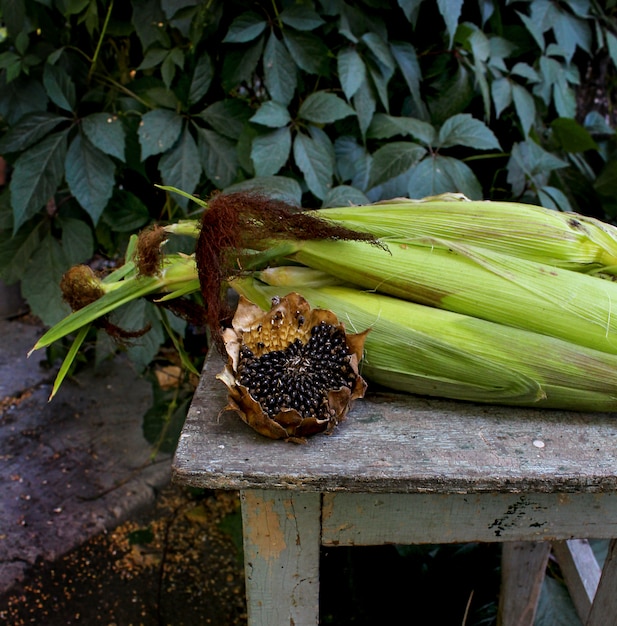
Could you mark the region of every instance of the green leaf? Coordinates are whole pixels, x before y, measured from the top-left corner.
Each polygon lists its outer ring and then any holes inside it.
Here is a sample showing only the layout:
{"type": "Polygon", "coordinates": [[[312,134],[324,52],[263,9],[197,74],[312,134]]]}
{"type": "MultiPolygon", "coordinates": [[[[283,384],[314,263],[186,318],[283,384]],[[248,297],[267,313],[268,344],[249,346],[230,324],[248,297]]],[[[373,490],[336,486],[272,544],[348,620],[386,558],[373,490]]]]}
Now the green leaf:
{"type": "Polygon", "coordinates": [[[285,30],[283,33],[283,38],[289,52],[296,65],[306,72],[312,74],[323,75],[327,74],[328,64],[329,50],[324,42],[318,37],[312,33],[307,33],[285,30]]]}
{"type": "Polygon", "coordinates": [[[558,10],[554,12],[556,19],[553,20],[552,27],[557,43],[564,51],[566,60],[570,62],[575,52],[577,46],[589,54],[591,50],[592,33],[587,22],[565,11],[558,10]]]}
{"type": "Polygon", "coordinates": [[[251,156],[253,163],[256,176],[271,176],[276,174],[288,161],[291,149],[291,133],[289,128],[283,127],[263,135],[259,135],[253,139],[251,151],[251,156]]]}
{"type": "Polygon", "coordinates": [[[418,144],[411,142],[396,141],[388,143],[377,150],[373,155],[368,186],[370,188],[385,182],[407,171],[421,159],[426,153],[426,149],[418,144]]]}
{"type": "Polygon", "coordinates": [[[395,70],[396,64],[389,47],[384,39],[374,32],[368,32],[362,35],[361,39],[366,45],[377,61],[376,62],[386,70],[382,73],[390,77],[395,70]]]}
{"type": "Polygon", "coordinates": [[[370,201],[365,194],[356,188],[348,185],[340,185],[331,189],[323,200],[322,207],[340,207],[352,205],[363,205],[370,204],[370,201]]]}
{"type": "Polygon", "coordinates": [[[137,70],[145,70],[155,68],[162,64],[169,54],[169,50],[165,48],[154,47],[147,50],[143,59],[137,68],[137,70]]]}
{"type": "Polygon", "coordinates": [[[264,74],[264,81],[267,89],[272,99],[281,104],[287,106],[293,98],[297,85],[297,69],[295,63],[284,44],[278,40],[273,31],[269,37],[264,52],[263,62],[264,74]]]}
{"type": "Polygon", "coordinates": [[[149,49],[153,44],[158,43],[164,48],[170,48],[170,43],[169,37],[165,29],[158,26],[165,23],[166,17],[161,9],[160,4],[157,0],[141,0],[132,4],[133,11],[131,21],[140,40],[143,51],[149,49]]]}
{"type": "Polygon", "coordinates": [[[501,114],[512,102],[512,82],[507,78],[502,77],[493,81],[491,85],[491,94],[495,110],[495,115],[498,119],[501,114]]]}
{"type": "Polygon", "coordinates": [[[64,163],[67,150],[67,143],[68,129],[50,135],[20,155],[14,166],[11,183],[11,203],[13,207],[14,223],[14,233],[28,219],[36,213],[52,198],[64,176],[64,163]]]}
{"type": "Polygon", "coordinates": [[[134,232],[145,225],[149,221],[150,217],[148,209],[138,197],[132,193],[124,189],[120,189],[115,187],[112,197],[102,215],[101,220],[115,231],[126,233],[134,232]]]}
{"type": "Polygon", "coordinates": [[[255,43],[246,48],[239,50],[234,50],[226,54],[223,61],[222,76],[222,86],[225,91],[230,92],[237,88],[243,81],[249,81],[254,73],[261,58],[264,44],[264,38],[260,37],[255,43]]]}
{"type": "Polygon", "coordinates": [[[158,315],[153,304],[143,298],[139,298],[123,306],[112,314],[112,322],[125,330],[132,331],[138,331],[150,326],[150,330],[140,337],[131,340],[126,354],[139,371],[143,371],[154,358],[159,350],[165,338],[158,315]]]}
{"type": "Polygon", "coordinates": [[[459,145],[467,146],[479,150],[500,149],[499,143],[493,132],[482,122],[474,118],[469,114],[465,114],[461,113],[453,116],[446,120],[439,131],[438,144],[442,147],[449,147],[459,145]]]}
{"type": "Polygon", "coordinates": [[[177,112],[166,109],[154,109],[144,114],[138,129],[138,134],[142,152],[142,160],[146,160],[150,156],[164,152],[172,147],[179,137],[182,131],[183,119],[177,112]]]}
{"type": "Polygon", "coordinates": [[[311,193],[322,201],[332,185],[332,178],[334,170],[334,158],[333,149],[328,149],[327,145],[319,138],[315,128],[311,128],[311,136],[300,132],[296,136],[293,143],[293,151],[296,164],[305,177],[305,181],[311,193]]]}
{"type": "Polygon", "coordinates": [[[521,124],[524,134],[528,135],[534,123],[536,115],[536,108],[534,98],[525,88],[513,82],[512,87],[512,95],[514,102],[516,112],[521,124]]]}
{"type": "Polygon", "coordinates": [[[286,7],[280,14],[281,21],[288,26],[303,31],[310,31],[315,29],[325,23],[318,13],[308,6],[300,4],[293,4],[286,7]]]}
{"type": "Polygon", "coordinates": [[[262,103],[258,110],[250,119],[250,121],[272,128],[280,128],[287,125],[292,120],[286,107],[274,101],[267,101],[262,103]]]}
{"type": "Polygon", "coordinates": [[[380,113],[376,113],[367,132],[367,137],[372,138],[387,139],[399,135],[410,135],[428,145],[432,145],[435,138],[435,130],[432,125],[421,120],[409,117],[397,117],[380,113]]]}
{"type": "Polygon", "coordinates": [[[612,160],[607,162],[594,183],[594,188],[599,195],[606,197],[613,198],[613,199],[617,197],[617,160],[612,160]]]}
{"type": "Polygon", "coordinates": [[[69,264],[72,266],[86,261],[92,257],[94,250],[94,241],[91,228],[82,220],[73,218],[61,218],[60,223],[62,230],[62,248],[69,264]]]}
{"type": "Polygon", "coordinates": [[[125,161],[125,150],[126,134],[121,120],[116,115],[101,112],[99,113],[94,113],[85,117],[81,121],[81,126],[86,136],[93,145],[104,153],[117,158],[122,161],[125,161]]]}
{"type": "Polygon", "coordinates": [[[34,314],[40,318],[45,325],[52,326],[67,316],[70,312],[68,305],[63,301],[61,291],[59,286],[62,275],[69,269],[70,265],[60,245],[49,233],[40,243],[38,248],[31,258],[22,279],[21,285],[22,293],[28,302],[34,314]]]}
{"type": "Polygon", "coordinates": [[[261,15],[250,11],[242,14],[233,20],[227,33],[223,40],[223,43],[245,43],[254,40],[262,34],[268,24],[261,15]]]}
{"type": "Polygon", "coordinates": [[[575,120],[570,118],[558,118],[551,122],[551,128],[556,139],[564,151],[572,153],[583,152],[589,150],[598,150],[598,146],[591,136],[587,129],[586,129],[575,120]]]}
{"type": "Polygon", "coordinates": [[[361,133],[365,135],[372,121],[377,105],[375,96],[367,79],[362,84],[353,97],[352,102],[357,115],[361,133]]]}
{"type": "Polygon", "coordinates": [[[7,84],[0,74],[0,115],[5,118],[10,125],[14,125],[24,116],[31,113],[44,111],[47,107],[47,95],[43,87],[39,81],[34,80],[21,76],[7,84]]]}
{"type": "Polygon", "coordinates": [[[355,110],[335,94],[323,91],[319,91],[311,94],[302,102],[298,112],[299,117],[308,121],[318,124],[324,124],[331,123],[349,116],[355,114],[355,110]]]}
{"type": "Polygon", "coordinates": [[[450,192],[461,193],[472,199],[482,199],[482,188],[472,170],[462,161],[449,157],[435,155],[422,160],[409,170],[408,189],[408,195],[412,198],[418,198],[450,192]]]}
{"type": "Polygon", "coordinates": [[[244,127],[250,116],[252,111],[244,101],[237,99],[227,99],[213,103],[197,116],[206,121],[215,131],[224,136],[236,140],[240,138],[244,127]]]}
{"type": "MultiPolygon", "coordinates": [[[[164,184],[176,186],[190,194],[195,190],[201,175],[201,168],[198,148],[188,128],[185,127],[178,141],[173,148],[164,154],[159,161],[159,169],[164,184]]],[[[176,201],[184,210],[188,205],[188,199],[179,196],[176,201]]]]}
{"type": "Polygon", "coordinates": [[[344,93],[348,100],[352,98],[366,79],[366,67],[361,57],[358,53],[355,47],[345,47],[340,50],[337,56],[337,67],[339,78],[344,93]]]}
{"type": "Polygon", "coordinates": [[[235,143],[213,131],[199,128],[197,129],[198,137],[198,147],[201,165],[206,176],[220,189],[224,188],[231,184],[236,178],[238,167],[238,158],[235,143]]]}
{"type": "Polygon", "coordinates": [[[43,78],[43,83],[51,100],[59,107],[70,112],[74,109],[76,101],[75,85],[72,80],[65,71],[61,67],[51,65],[48,63],[44,65],[43,78]]]}
{"type": "Polygon", "coordinates": [[[422,77],[421,69],[417,56],[415,48],[408,42],[390,42],[390,48],[391,52],[400,70],[407,85],[418,114],[427,115],[426,106],[421,95],[420,84],[422,77]]]}
{"type": "Polygon", "coordinates": [[[462,9],[463,0],[437,0],[437,5],[446,25],[446,28],[449,35],[449,46],[452,47],[452,46],[462,9]]]}
{"type": "Polygon", "coordinates": [[[341,180],[346,181],[351,181],[352,186],[363,190],[367,190],[370,167],[372,159],[365,146],[359,144],[356,138],[349,136],[343,136],[336,139],[334,146],[335,154],[336,171],[341,180]]]}
{"type": "Polygon", "coordinates": [[[72,141],[67,153],[65,162],[66,178],[70,190],[80,204],[90,216],[95,226],[113,193],[115,180],[114,176],[115,166],[111,159],[92,145],[87,138],[77,135],[72,141]]]}
{"type": "Polygon", "coordinates": [[[438,125],[454,115],[459,113],[465,110],[475,95],[475,91],[468,71],[463,65],[459,65],[455,74],[439,84],[439,90],[434,98],[427,99],[427,104],[430,112],[432,124],[438,125]]]}
{"type": "Polygon", "coordinates": [[[0,4],[0,13],[9,35],[14,38],[23,30],[26,22],[26,6],[24,2],[17,0],[3,0],[0,4]]]}
{"type": "Polygon", "coordinates": [[[571,212],[573,209],[566,195],[560,189],[547,185],[542,187],[538,188],[537,193],[541,206],[556,210],[571,212]]]}
{"type": "Polygon", "coordinates": [[[0,140],[0,154],[5,154],[13,152],[20,152],[30,147],[51,131],[62,122],[68,121],[68,118],[53,113],[41,112],[27,114],[16,125],[9,129],[6,133],[0,140]]]}
{"type": "Polygon", "coordinates": [[[35,251],[39,248],[41,237],[40,228],[36,227],[30,228],[23,228],[14,235],[6,238],[0,238],[0,276],[6,283],[11,284],[21,279],[27,266],[29,260],[35,251]]]}
{"type": "Polygon", "coordinates": [[[271,198],[282,200],[292,205],[301,206],[302,190],[299,184],[296,180],[287,177],[279,176],[273,176],[271,177],[265,177],[253,178],[230,186],[225,189],[225,193],[244,192],[252,192],[267,196],[271,198]]]}
{"type": "Polygon", "coordinates": [[[205,96],[209,89],[214,75],[214,68],[211,60],[208,54],[204,52],[200,56],[193,72],[189,92],[189,105],[193,105],[200,101],[205,96]]]}

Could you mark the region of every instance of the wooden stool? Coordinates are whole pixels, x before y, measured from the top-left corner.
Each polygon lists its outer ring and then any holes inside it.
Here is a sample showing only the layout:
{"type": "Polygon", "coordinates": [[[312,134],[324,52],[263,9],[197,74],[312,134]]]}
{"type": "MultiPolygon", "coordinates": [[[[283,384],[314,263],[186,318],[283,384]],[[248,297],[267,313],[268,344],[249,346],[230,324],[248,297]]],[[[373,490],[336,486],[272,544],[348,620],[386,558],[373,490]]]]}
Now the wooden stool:
{"type": "Polygon", "coordinates": [[[223,366],[217,355],[208,358],[184,427],[172,469],[176,483],[210,489],[241,490],[248,617],[250,626],[315,626],[319,620],[319,559],[321,546],[482,542],[503,542],[502,585],[499,612],[501,626],[532,625],[551,544],[580,617],[587,626],[617,625],[617,542],[613,539],[602,572],[585,539],[617,538],[617,416],[489,406],[379,392],[357,401],[348,417],[331,436],[315,435],[305,446],[269,440],[253,432],[235,414],[221,411],[226,402],[226,387],[213,377],[223,366]]]}

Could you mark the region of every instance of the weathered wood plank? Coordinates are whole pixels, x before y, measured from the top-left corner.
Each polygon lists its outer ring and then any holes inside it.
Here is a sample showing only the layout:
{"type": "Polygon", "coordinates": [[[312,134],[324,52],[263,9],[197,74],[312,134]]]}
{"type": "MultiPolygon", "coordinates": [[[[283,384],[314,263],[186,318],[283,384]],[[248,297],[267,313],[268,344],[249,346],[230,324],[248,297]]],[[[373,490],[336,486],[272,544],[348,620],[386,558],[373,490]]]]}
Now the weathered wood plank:
{"type": "Polygon", "coordinates": [[[553,553],[560,567],[571,598],[582,623],[587,620],[600,578],[601,571],[588,541],[584,539],[574,539],[563,541],[557,541],[552,543],[553,553]]]}
{"type": "Polygon", "coordinates": [[[213,377],[222,367],[219,357],[210,357],[207,362],[178,446],[173,469],[175,481],[200,487],[227,489],[263,488],[318,491],[467,493],[472,492],[617,492],[617,419],[612,415],[498,407],[387,393],[370,393],[366,399],[356,402],[347,420],[330,436],[315,436],[304,446],[269,440],[255,433],[231,412],[221,412],[226,402],[225,386],[213,377]]]}
{"type": "Polygon", "coordinates": [[[550,542],[537,542],[518,541],[503,543],[501,565],[501,584],[498,611],[498,626],[533,626],[539,598],[551,549],[550,542]]]}
{"type": "Polygon", "coordinates": [[[299,493],[261,490],[241,492],[241,500],[243,524],[248,619],[251,626],[306,626],[317,625],[319,620],[320,499],[320,495],[316,493],[299,493]]]}
{"type": "Polygon", "coordinates": [[[586,626],[604,626],[617,623],[617,539],[613,539],[610,545],[596,593],[586,626]]]}
{"type": "Polygon", "coordinates": [[[581,537],[606,538],[617,536],[617,494],[505,494],[383,494],[327,493],[323,495],[322,514],[322,541],[324,545],[378,545],[384,543],[398,543],[402,544],[522,541],[540,541],[581,537]]]}

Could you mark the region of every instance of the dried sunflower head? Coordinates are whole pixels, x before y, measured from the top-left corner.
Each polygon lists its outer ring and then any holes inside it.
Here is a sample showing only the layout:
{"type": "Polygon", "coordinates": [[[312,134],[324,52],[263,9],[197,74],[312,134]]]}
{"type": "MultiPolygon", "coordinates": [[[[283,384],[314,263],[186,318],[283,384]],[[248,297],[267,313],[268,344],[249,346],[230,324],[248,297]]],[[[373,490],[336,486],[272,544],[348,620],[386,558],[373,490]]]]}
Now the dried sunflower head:
{"type": "Polygon", "coordinates": [[[330,432],[346,415],[353,401],[364,396],[367,384],[357,371],[367,331],[357,334],[348,334],[333,312],[323,309],[311,309],[307,301],[296,292],[274,300],[268,313],[241,296],[231,327],[222,332],[228,359],[226,367],[217,377],[225,383],[229,390],[227,409],[237,412],[244,421],[258,432],[270,438],[304,442],[307,436],[320,432],[330,432]]]}

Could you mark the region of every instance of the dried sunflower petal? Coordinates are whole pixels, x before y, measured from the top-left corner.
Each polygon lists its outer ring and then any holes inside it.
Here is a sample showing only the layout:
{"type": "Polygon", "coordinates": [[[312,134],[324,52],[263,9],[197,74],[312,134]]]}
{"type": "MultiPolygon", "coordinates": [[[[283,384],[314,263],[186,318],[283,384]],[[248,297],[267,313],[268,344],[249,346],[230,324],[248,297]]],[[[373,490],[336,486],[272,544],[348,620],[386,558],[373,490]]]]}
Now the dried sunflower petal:
{"type": "Polygon", "coordinates": [[[265,312],[257,306],[241,296],[231,327],[223,331],[222,335],[228,358],[225,369],[217,376],[229,389],[227,409],[237,412],[246,423],[261,434],[271,438],[304,443],[307,436],[320,432],[330,433],[336,425],[345,418],[354,400],[364,396],[367,384],[357,371],[367,332],[348,334],[333,312],[323,309],[311,309],[307,301],[295,292],[282,298],[274,298],[270,311],[265,312]]]}

